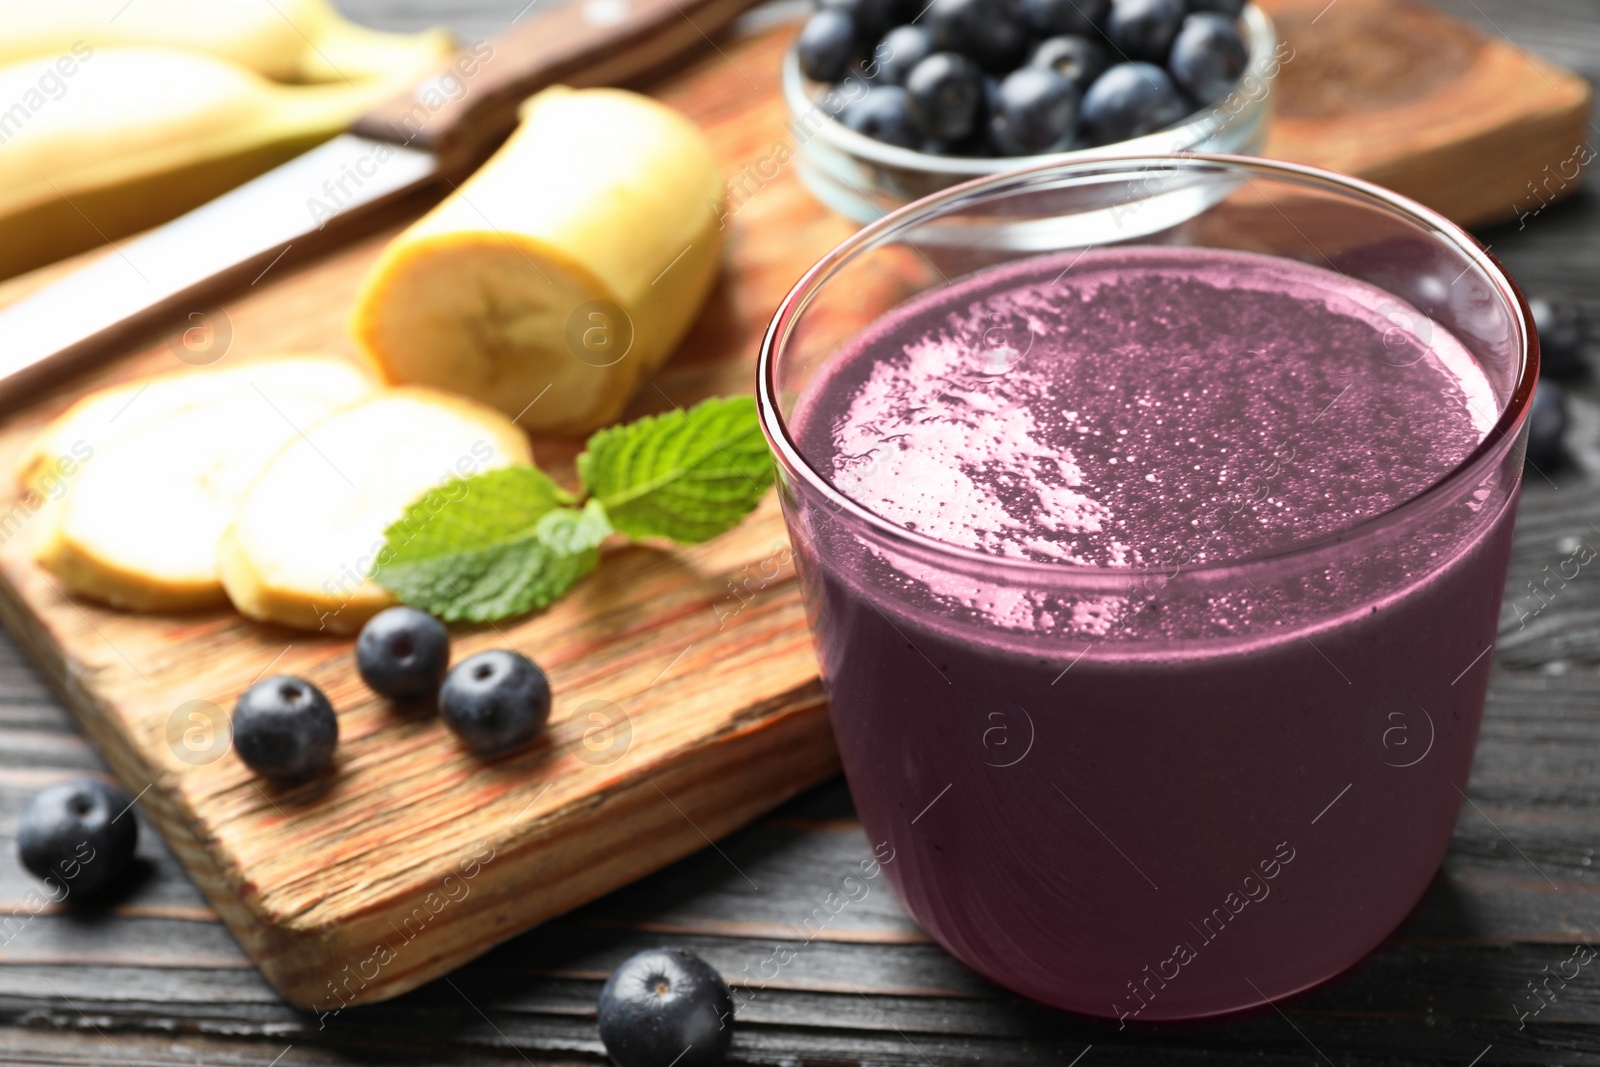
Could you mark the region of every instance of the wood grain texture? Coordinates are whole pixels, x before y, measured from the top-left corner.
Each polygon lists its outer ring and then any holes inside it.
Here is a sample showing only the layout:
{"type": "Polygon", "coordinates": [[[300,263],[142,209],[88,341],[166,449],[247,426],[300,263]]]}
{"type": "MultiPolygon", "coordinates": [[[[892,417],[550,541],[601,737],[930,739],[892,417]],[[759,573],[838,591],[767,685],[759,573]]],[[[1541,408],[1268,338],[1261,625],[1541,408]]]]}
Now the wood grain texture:
{"type": "Polygon", "coordinates": [[[1585,79],[1524,50],[1496,32],[1484,33],[1410,0],[1262,0],[1283,39],[1294,50],[1279,73],[1266,156],[1321,165],[1362,177],[1408,195],[1463,224],[1482,224],[1525,215],[1579,190],[1581,169],[1589,159],[1591,88],[1585,79]]]}
{"type": "MultiPolygon", "coordinates": [[[[1585,979],[1519,1030],[1514,999],[1600,920],[1592,863],[1600,819],[1594,712],[1600,680],[1582,665],[1600,661],[1589,638],[1566,644],[1507,646],[1507,663],[1532,673],[1496,674],[1469,796],[1448,860],[1424,903],[1393,941],[1344,978],[1272,1011],[1206,1025],[1125,1031],[1028,1006],[977,978],[924,939],[885,888],[845,912],[775,981],[746,979],[870,850],[838,781],[720,841],[648,878],[505,944],[451,975],[388,1003],[310,1016],[282,1002],[229,933],[226,896],[215,906],[185,880],[181,864],[153,833],[144,838],[145,878],[109,912],[31,912],[28,876],[0,862],[0,1061],[51,1063],[409,1063],[600,1062],[592,1006],[604,974],[630,952],[660,942],[694,947],[755,996],[740,1013],[735,1063],[1067,1064],[1093,1044],[1083,1063],[1314,1063],[1467,1063],[1492,1045],[1482,1063],[1600,1063],[1600,997],[1585,979]]],[[[733,219],[732,252],[740,281],[724,283],[690,342],[636,406],[636,413],[746,387],[754,336],[799,269],[844,234],[844,224],[819,212],[787,172],[758,191],[733,219]],[[761,241],[757,225],[781,233],[782,241],[761,241]]],[[[36,679],[0,644],[0,851],[8,852],[21,806],[38,787],[99,765],[36,679]]],[[[339,319],[321,293],[355,282],[369,245],[311,265],[263,298],[229,301],[241,357],[281,344],[317,348],[343,343],[339,319]]],[[[703,78],[736,79],[716,56],[665,93],[705,122],[731,175],[766,155],[783,117],[755,56],[727,47],[731,61],[758,82],[696,105],[703,78]],[[749,108],[764,116],[765,128],[736,121],[749,108]]],[[[1527,227],[1488,234],[1516,271],[1583,293],[1600,274],[1594,255],[1600,212],[1585,202],[1555,206],[1527,227]]],[[[1548,544],[1600,509],[1596,490],[1574,474],[1555,473],[1556,487],[1533,484],[1524,503],[1512,587],[1548,561],[1548,544]]],[[[163,626],[153,660],[165,671],[220,655],[228,624],[191,619],[163,626]]],[[[714,624],[738,555],[685,579],[679,603],[714,624]]],[[[368,745],[390,730],[418,755],[453,755],[418,738],[425,724],[386,722],[380,708],[349,702],[368,745]]],[[[52,686],[76,701],[127,666],[104,645],[83,669],[56,672],[52,686]]],[[[330,641],[285,653],[297,669],[333,671],[344,646],[330,641]]],[[[290,826],[246,796],[238,817],[260,819],[285,846],[304,848],[290,826]]],[[[96,375],[97,381],[174,365],[162,346],[96,375]]],[[[1550,610],[1574,621],[1599,603],[1580,582],[1550,610]]],[[[1473,6],[1512,26],[1521,6],[1483,0],[1473,6]]],[[[98,640],[72,610],[55,604],[56,624],[98,640]]],[[[751,613],[793,592],[779,583],[750,602],[751,613]]],[[[285,631],[262,651],[259,668],[297,637],[285,631]]],[[[562,465],[571,447],[540,443],[541,458],[562,465]]],[[[169,714],[176,702],[152,697],[140,714],[169,714]]],[[[79,606],[96,626],[120,618],[79,606]]],[[[497,643],[495,634],[473,634],[471,648],[497,643]]],[[[298,904],[315,914],[324,901],[302,896],[298,904]]],[[[601,699],[618,700],[615,689],[594,682],[601,699]]],[[[205,664],[205,678],[237,678],[205,664]]],[[[1557,622],[1542,640],[1565,639],[1557,622]]]]}

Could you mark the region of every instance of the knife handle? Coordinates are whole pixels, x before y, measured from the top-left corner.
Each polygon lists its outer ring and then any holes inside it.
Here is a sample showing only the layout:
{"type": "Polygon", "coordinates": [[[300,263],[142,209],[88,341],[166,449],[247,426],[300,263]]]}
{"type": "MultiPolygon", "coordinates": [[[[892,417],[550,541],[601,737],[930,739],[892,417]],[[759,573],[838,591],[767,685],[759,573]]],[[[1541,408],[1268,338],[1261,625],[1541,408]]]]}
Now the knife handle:
{"type": "Polygon", "coordinates": [[[519,103],[541,89],[559,82],[577,87],[629,83],[710,42],[710,37],[755,4],[756,0],[568,0],[555,9],[519,20],[503,33],[462,50],[452,63],[408,92],[383,103],[358,119],[351,130],[362,136],[428,150],[440,158],[443,170],[468,169],[482,160],[516,126],[519,103]]]}

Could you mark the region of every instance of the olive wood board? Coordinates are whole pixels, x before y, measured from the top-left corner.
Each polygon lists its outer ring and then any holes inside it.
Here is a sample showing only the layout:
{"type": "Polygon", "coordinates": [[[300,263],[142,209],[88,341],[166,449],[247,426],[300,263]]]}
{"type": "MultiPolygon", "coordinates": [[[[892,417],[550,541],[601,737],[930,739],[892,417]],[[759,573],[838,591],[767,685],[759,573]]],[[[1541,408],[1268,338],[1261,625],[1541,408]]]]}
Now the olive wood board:
{"type": "MultiPolygon", "coordinates": [[[[694,549],[608,546],[599,570],[546,613],[456,633],[455,656],[509,644],[535,657],[550,673],[556,698],[547,734],[528,749],[486,762],[469,756],[433,716],[399,712],[371,694],[356,676],[348,640],[253,624],[226,610],[182,616],[133,616],[70,598],[29,560],[36,505],[6,480],[0,492],[0,618],[55,687],[266,977],[295,1005],[319,1013],[394,996],[440,975],[513,935],[693,852],[839,769],[780,514],[772,496],[738,529],[694,549]],[[323,687],[339,711],[342,736],[334,772],[287,790],[262,783],[226,749],[226,714],[239,692],[268,672],[300,674],[323,687]]],[[[1590,94],[1583,80],[1418,5],[1367,0],[1267,2],[1292,50],[1272,91],[1277,115],[1268,154],[1345,169],[1393,185],[1466,222],[1515,214],[1518,191],[1582,143],[1590,94]]],[[[777,66],[793,27],[752,21],[653,91],[697,120],[709,136],[734,187],[724,274],[705,312],[678,354],[634,402],[635,415],[750,389],[757,344],[774,307],[803,270],[852,230],[813,201],[796,178],[777,66]]],[[[319,257],[286,260],[211,312],[221,360],[233,364],[288,351],[352,352],[344,320],[359,281],[397,224],[319,257]]],[[[8,470],[40,425],[90,388],[179,367],[171,340],[148,343],[40,398],[0,426],[0,464],[8,470]]],[[[534,450],[547,470],[570,482],[576,443],[536,440],[534,450]]],[[[0,285],[0,301],[14,299],[73,265],[70,261],[0,285]]]]}

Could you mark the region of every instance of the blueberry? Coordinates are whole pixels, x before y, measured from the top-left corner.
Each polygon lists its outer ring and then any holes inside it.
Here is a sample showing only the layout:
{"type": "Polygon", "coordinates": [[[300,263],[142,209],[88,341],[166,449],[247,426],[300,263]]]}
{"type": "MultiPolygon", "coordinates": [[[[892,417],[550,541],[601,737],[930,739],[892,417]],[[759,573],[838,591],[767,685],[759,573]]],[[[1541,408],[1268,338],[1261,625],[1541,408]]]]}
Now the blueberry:
{"type": "Polygon", "coordinates": [[[1165,70],[1151,64],[1138,62],[1116,64],[1093,83],[1085,94],[1080,109],[1080,119],[1084,132],[1094,145],[1104,145],[1140,136],[1169,126],[1186,115],[1189,109],[1165,70]]]}
{"type": "Polygon", "coordinates": [[[64,890],[67,897],[92,898],[122,884],[133,862],[138,836],[137,819],[130,809],[134,800],[122,789],[86,777],[52,786],[35,795],[23,813],[18,835],[18,853],[24,868],[52,885],[53,892],[64,890]]]}
{"type": "Polygon", "coordinates": [[[802,29],[797,39],[797,50],[800,69],[810,79],[823,82],[835,82],[842,78],[848,68],[855,46],[855,26],[849,16],[839,10],[822,10],[811,16],[802,29]]]}
{"type": "Polygon", "coordinates": [[[920,136],[910,115],[909,100],[905,89],[897,86],[875,86],[844,108],[839,117],[841,122],[851,129],[885,143],[907,148],[915,148],[919,142],[920,136]]]}
{"type": "Polygon", "coordinates": [[[1105,24],[1105,33],[1113,48],[1127,60],[1144,60],[1153,63],[1165,62],[1186,13],[1183,0],[1114,0],[1105,24]]]}
{"type": "Polygon", "coordinates": [[[536,736],[548,720],[551,704],[551,688],[543,671],[527,657],[510,650],[491,650],[467,658],[449,672],[439,693],[439,709],[447,725],[478,755],[489,756],[518,747],[536,736]]]}
{"type": "Polygon", "coordinates": [[[1025,67],[1007,76],[999,85],[995,110],[990,120],[990,136],[997,150],[1004,155],[1030,155],[1066,149],[1075,133],[1079,96],[1076,86],[1067,78],[1047,68],[1025,67]]]}
{"type": "Polygon", "coordinates": [[[1051,69],[1072,81],[1081,94],[1110,66],[1109,56],[1102,46],[1082,36],[1056,36],[1042,41],[1035,49],[1028,62],[1031,66],[1051,69]]]}
{"type": "Polygon", "coordinates": [[[1566,397],[1564,391],[1556,383],[1541,379],[1537,384],[1528,417],[1528,433],[1525,457],[1539,468],[1558,467],[1564,458],[1563,436],[1567,423],[1566,397]]]}
{"type": "Polygon", "coordinates": [[[931,32],[922,26],[901,25],[888,32],[873,52],[873,57],[877,64],[875,79],[878,83],[886,85],[904,85],[906,77],[915,66],[935,51],[931,32]]]}
{"type": "Polygon", "coordinates": [[[619,1067],[711,1067],[723,1059],[731,1042],[734,1004],[728,987],[719,974],[696,954],[680,948],[646,950],[627,959],[615,970],[602,989],[597,1006],[599,1035],[608,1053],[619,1067]]]}
{"type": "Polygon", "coordinates": [[[413,608],[399,606],[384,610],[367,622],[358,637],[356,655],[358,670],[366,684],[378,693],[397,701],[410,701],[431,698],[436,694],[448,667],[450,650],[448,629],[433,616],[413,608]]]}
{"type": "Polygon", "coordinates": [[[820,9],[840,11],[850,18],[855,31],[853,44],[864,53],[887,32],[897,22],[899,0],[820,0],[820,9]]]}
{"type": "Polygon", "coordinates": [[[1187,7],[1190,12],[1213,12],[1236,18],[1242,13],[1246,0],[1187,0],[1187,7]]]}
{"type": "Polygon", "coordinates": [[[232,716],[233,745],[244,763],[262,776],[288,781],[299,780],[319,774],[331,764],[338,737],[338,721],[326,696],[312,683],[290,676],[273,676],[254,685],[239,698],[232,716]]]}
{"type": "Polygon", "coordinates": [[[1540,346],[1540,376],[1561,380],[1569,380],[1583,376],[1585,372],[1589,333],[1588,324],[1582,311],[1575,305],[1536,298],[1529,302],[1540,346]]]}
{"type": "Polygon", "coordinates": [[[1096,33],[1103,24],[1112,0],[1016,0],[1020,17],[1031,28],[1041,35],[1060,35],[1065,34],[1084,35],[1096,33]]]}
{"type": "Polygon", "coordinates": [[[1003,73],[1015,69],[1026,55],[1030,41],[1028,32],[1007,9],[991,0],[932,0],[925,15],[925,21],[932,33],[935,44],[940,50],[961,52],[991,72],[1003,73]]]}
{"type": "Polygon", "coordinates": [[[908,75],[905,84],[912,119],[924,137],[958,142],[972,133],[983,110],[983,73],[971,60],[955,52],[936,52],[919,63],[908,75]]]}
{"type": "Polygon", "coordinates": [[[1236,84],[1247,62],[1247,50],[1233,20],[1221,14],[1201,13],[1186,17],[1172,47],[1167,66],[1175,82],[1193,99],[1202,104],[1213,104],[1225,98],[1236,84]]]}

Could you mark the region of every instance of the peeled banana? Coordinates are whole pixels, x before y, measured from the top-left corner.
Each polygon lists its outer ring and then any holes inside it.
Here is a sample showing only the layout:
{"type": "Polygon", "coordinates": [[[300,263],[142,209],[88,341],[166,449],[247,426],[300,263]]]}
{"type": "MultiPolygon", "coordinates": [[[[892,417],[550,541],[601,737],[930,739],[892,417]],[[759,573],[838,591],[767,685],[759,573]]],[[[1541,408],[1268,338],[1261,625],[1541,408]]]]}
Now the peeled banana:
{"type": "MultiPolygon", "coordinates": [[[[148,48],[95,48],[81,44],[63,56],[41,56],[0,66],[0,277],[17,273],[162,222],[218,195],[340,131],[365,110],[394,91],[394,86],[379,82],[293,86],[278,84],[244,68],[200,53],[148,48]]],[[[128,18],[148,0],[133,0],[128,18]]]]}
{"type": "MultiPolygon", "coordinates": [[[[375,383],[351,364],[340,359],[305,357],[262,361],[226,371],[200,372],[147,381],[135,392],[123,386],[80,402],[42,436],[35,453],[50,456],[61,449],[85,457],[70,474],[64,469],[51,511],[41,512],[34,559],[77,593],[118,607],[144,611],[183,611],[225,601],[216,563],[218,543],[248,485],[288,441],[334,412],[374,393],[375,383]]],[[[23,472],[32,484],[48,480],[37,463],[30,463],[23,472]]]]}
{"type": "Polygon", "coordinates": [[[121,46],[173,47],[212,56],[280,82],[356,82],[420,77],[447,55],[452,41],[443,29],[412,35],[382,33],[348,22],[325,0],[132,0],[0,0],[0,63],[31,57],[71,55],[75,46],[97,50],[121,46]]]}
{"type": "Polygon", "coordinates": [[[695,319],[716,277],[721,247],[722,172],[705,137],[687,118],[654,100],[622,90],[554,87],[523,104],[520,127],[492,159],[461,188],[390,244],[363,284],[352,319],[352,333],[389,382],[427,384],[456,391],[485,402],[537,432],[579,435],[616,419],[639,386],[671,353],[695,319]]]}
{"type": "Polygon", "coordinates": [[[389,593],[368,577],[384,545],[384,531],[430,489],[446,481],[490,469],[533,461],[526,437],[502,415],[467,400],[423,388],[391,389],[336,413],[288,444],[259,475],[238,505],[233,522],[217,548],[222,583],[236,608],[247,617],[332,633],[355,633],[375,613],[394,602],[389,593]]]}

